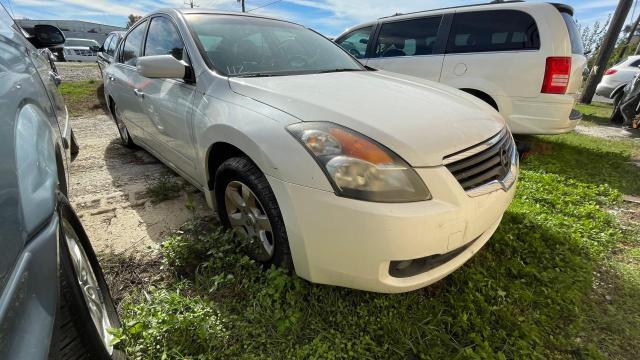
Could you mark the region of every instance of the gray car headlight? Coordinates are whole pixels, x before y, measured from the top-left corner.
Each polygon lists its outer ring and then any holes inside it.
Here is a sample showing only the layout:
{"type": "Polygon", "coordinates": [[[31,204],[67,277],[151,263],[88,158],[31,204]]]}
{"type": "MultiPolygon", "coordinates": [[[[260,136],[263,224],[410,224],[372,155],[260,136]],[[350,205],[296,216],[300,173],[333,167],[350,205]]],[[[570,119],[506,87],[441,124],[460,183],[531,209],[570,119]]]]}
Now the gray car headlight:
{"type": "Polygon", "coordinates": [[[350,198],[368,201],[394,203],[430,200],[431,196],[425,184],[417,174],[404,160],[387,148],[371,139],[350,129],[328,122],[306,122],[291,125],[286,128],[308,151],[319,164],[331,183],[337,195],[350,198]]]}

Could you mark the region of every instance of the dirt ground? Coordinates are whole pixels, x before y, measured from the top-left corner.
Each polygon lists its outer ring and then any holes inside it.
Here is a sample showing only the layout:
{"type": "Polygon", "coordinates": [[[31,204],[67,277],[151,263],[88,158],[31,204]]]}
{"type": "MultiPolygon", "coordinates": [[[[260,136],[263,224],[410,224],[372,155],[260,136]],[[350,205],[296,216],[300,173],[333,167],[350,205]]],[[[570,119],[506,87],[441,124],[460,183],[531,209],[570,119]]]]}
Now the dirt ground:
{"type": "Polygon", "coordinates": [[[69,187],[70,199],[81,218],[85,228],[95,248],[98,252],[141,254],[147,249],[155,249],[169,230],[177,228],[192,217],[210,214],[214,212],[207,207],[203,194],[187,185],[178,198],[154,204],[144,190],[164,176],[175,177],[180,183],[184,181],[143,149],[127,149],[119,144],[119,136],[115,125],[108,115],[97,115],[70,119],[80,146],[80,154],[71,167],[71,177],[69,187]],[[190,211],[185,206],[190,196],[195,206],[195,212],[190,211]]]}
{"type": "Polygon", "coordinates": [[[99,69],[96,63],[82,63],[60,62],[56,62],[56,67],[63,81],[68,82],[80,81],[89,80],[101,80],[99,69]]]}

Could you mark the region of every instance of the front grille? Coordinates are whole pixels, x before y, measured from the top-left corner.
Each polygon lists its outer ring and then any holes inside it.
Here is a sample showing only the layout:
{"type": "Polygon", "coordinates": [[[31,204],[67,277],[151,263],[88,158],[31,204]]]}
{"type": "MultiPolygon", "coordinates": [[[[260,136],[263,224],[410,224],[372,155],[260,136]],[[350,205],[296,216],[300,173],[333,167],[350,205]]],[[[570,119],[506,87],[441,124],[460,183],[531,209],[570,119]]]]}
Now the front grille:
{"type": "Polygon", "coordinates": [[[513,154],[515,150],[515,145],[508,130],[504,129],[488,140],[472,147],[450,155],[444,158],[445,165],[458,181],[464,190],[468,191],[484,185],[496,180],[502,180],[508,175],[511,169],[513,154]]]}

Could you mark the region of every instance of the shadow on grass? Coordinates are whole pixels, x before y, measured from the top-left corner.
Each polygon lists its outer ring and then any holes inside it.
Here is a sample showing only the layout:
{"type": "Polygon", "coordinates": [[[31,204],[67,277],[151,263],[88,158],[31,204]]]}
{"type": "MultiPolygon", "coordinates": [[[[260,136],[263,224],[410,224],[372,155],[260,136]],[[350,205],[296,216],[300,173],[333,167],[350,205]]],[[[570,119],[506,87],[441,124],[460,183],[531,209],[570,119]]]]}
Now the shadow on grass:
{"type": "Polygon", "coordinates": [[[216,359],[256,356],[270,358],[450,358],[458,356],[464,358],[529,358],[561,353],[566,355],[583,352],[573,341],[580,302],[591,287],[591,261],[578,241],[550,228],[524,211],[509,211],[501,226],[485,248],[460,269],[434,285],[404,294],[379,294],[310,283],[279,270],[262,271],[256,263],[248,262],[237,246],[208,239],[211,250],[191,248],[199,246],[201,235],[183,232],[178,236],[191,238],[174,242],[169,254],[206,254],[194,275],[184,277],[190,285],[184,287],[185,281],[178,282],[171,298],[166,297],[166,292],[154,293],[125,308],[124,322],[140,324],[142,331],[129,334],[128,345],[142,350],[141,356],[152,358],[172,349],[183,355],[216,359]],[[175,325],[165,322],[162,333],[153,328],[159,323],[147,309],[169,307],[177,302],[176,295],[182,300],[219,311],[226,334],[211,350],[211,338],[196,339],[175,329],[196,327],[204,320],[187,307],[171,315],[175,325]],[[151,336],[141,336],[148,330],[148,334],[162,334],[163,342],[151,336]],[[171,349],[158,349],[160,342],[171,349]]]}
{"type": "Polygon", "coordinates": [[[632,155],[639,148],[628,142],[602,139],[576,134],[568,134],[551,137],[519,137],[519,141],[527,141],[532,145],[529,153],[524,156],[522,167],[526,169],[540,170],[548,173],[552,173],[581,182],[596,185],[607,185],[625,194],[640,194],[640,168],[632,162],[632,155]]]}

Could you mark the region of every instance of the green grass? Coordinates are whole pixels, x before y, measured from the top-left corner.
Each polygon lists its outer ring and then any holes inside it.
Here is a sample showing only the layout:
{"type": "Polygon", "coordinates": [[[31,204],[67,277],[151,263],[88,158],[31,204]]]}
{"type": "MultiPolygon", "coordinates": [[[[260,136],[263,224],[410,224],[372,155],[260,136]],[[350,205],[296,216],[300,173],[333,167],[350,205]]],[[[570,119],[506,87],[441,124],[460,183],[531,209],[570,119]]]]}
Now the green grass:
{"type": "Polygon", "coordinates": [[[104,97],[102,81],[88,80],[89,81],[71,82],[62,82],[59,88],[63,96],[70,115],[74,117],[102,112],[104,100],[104,97]]]}
{"type": "Polygon", "coordinates": [[[117,332],[117,340],[131,358],[266,359],[364,359],[607,358],[635,359],[640,351],[638,240],[630,241],[638,234],[622,228],[618,220],[608,209],[620,206],[621,191],[637,189],[630,178],[640,179],[640,169],[626,166],[625,160],[634,150],[631,144],[595,139],[579,135],[535,138],[537,151],[524,161],[516,197],[491,241],[464,266],[443,280],[426,288],[405,294],[387,295],[313,284],[275,269],[263,270],[244,255],[242,243],[210,224],[190,223],[163,243],[164,268],[176,277],[172,284],[144,289],[130,295],[121,305],[124,328],[117,332]],[[612,302],[601,296],[600,288],[612,295],[612,302]],[[607,176],[599,176],[590,168],[608,171],[607,176]]]}
{"type": "Polygon", "coordinates": [[[583,116],[582,124],[587,126],[596,124],[603,125],[609,124],[609,119],[611,115],[612,109],[612,105],[604,103],[594,102],[588,105],[577,103],[575,108],[579,111],[582,112],[583,116]]]}

